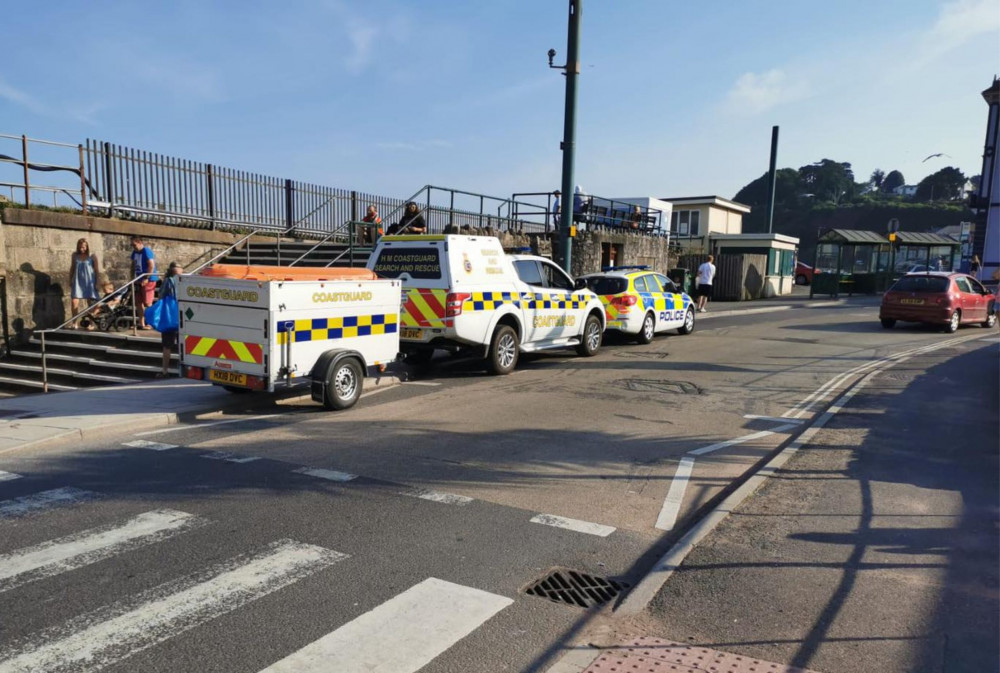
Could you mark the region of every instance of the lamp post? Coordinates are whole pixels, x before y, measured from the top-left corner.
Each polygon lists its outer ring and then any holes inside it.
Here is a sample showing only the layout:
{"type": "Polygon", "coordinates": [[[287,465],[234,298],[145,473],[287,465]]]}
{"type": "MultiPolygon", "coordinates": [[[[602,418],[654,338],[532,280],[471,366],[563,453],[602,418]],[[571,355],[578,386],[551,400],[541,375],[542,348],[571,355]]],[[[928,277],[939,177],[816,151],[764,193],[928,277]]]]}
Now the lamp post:
{"type": "Polygon", "coordinates": [[[567,52],[566,64],[562,66],[552,65],[556,53],[554,49],[548,51],[549,67],[563,70],[566,81],[563,141],[560,146],[563,153],[561,190],[562,194],[562,205],[559,216],[559,253],[558,260],[567,273],[571,274],[572,254],[572,245],[573,207],[567,207],[567,201],[573,193],[573,179],[575,144],[576,83],[580,72],[579,57],[579,30],[582,13],[582,0],[569,0],[567,52]]]}

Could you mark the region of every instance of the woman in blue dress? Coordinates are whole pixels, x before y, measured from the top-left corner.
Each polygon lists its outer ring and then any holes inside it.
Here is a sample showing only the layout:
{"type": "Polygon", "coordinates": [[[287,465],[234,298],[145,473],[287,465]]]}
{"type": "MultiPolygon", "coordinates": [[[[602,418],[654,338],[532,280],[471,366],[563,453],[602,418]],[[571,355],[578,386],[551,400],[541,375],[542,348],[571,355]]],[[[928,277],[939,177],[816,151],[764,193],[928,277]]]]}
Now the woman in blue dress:
{"type": "MultiPolygon", "coordinates": [[[[90,252],[89,245],[86,239],[82,238],[77,241],[76,250],[73,254],[71,260],[70,278],[71,284],[71,307],[74,318],[84,309],[88,307],[99,298],[96,285],[99,272],[98,258],[90,252]]],[[[70,329],[77,329],[78,325],[76,320],[70,324],[70,329]]],[[[86,329],[93,330],[95,325],[91,322],[86,329]]]]}

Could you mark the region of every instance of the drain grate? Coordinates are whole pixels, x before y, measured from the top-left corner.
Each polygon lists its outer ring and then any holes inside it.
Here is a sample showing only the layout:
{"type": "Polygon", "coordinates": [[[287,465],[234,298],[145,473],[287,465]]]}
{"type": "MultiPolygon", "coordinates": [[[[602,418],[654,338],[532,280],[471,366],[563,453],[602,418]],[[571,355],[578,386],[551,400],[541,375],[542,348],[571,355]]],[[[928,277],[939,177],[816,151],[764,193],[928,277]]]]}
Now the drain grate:
{"type": "Polygon", "coordinates": [[[524,593],[559,603],[584,608],[592,607],[604,604],[612,600],[622,592],[629,585],[608,579],[573,570],[555,570],[528,587],[524,593]]]}

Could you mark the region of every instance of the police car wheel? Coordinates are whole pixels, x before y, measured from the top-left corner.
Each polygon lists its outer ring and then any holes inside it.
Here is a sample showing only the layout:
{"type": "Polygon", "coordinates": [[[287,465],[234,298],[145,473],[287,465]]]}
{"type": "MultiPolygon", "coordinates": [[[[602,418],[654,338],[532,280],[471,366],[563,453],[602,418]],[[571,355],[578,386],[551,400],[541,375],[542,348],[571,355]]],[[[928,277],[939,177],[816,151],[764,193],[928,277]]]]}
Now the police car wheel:
{"type": "Polygon", "coordinates": [[[647,313],[645,317],[640,331],[637,336],[638,343],[643,344],[648,344],[652,342],[655,335],[655,319],[653,313],[647,313]]]}
{"type": "Polygon", "coordinates": [[[498,375],[506,375],[513,371],[517,363],[519,351],[519,342],[517,333],[510,325],[501,325],[495,330],[487,359],[491,373],[498,375]]]}
{"type": "Polygon", "coordinates": [[[601,324],[599,319],[594,315],[589,315],[586,320],[581,338],[581,342],[576,349],[579,355],[587,357],[596,355],[601,345],[601,324]]]}
{"type": "Polygon", "coordinates": [[[324,404],[327,409],[340,410],[349,408],[355,404],[360,397],[363,386],[363,372],[360,364],[354,357],[339,361],[334,367],[327,382],[324,404]]]}
{"type": "Polygon", "coordinates": [[[695,317],[693,309],[689,308],[686,312],[682,326],[678,328],[678,333],[684,335],[690,334],[694,330],[695,324],[695,317]]]}

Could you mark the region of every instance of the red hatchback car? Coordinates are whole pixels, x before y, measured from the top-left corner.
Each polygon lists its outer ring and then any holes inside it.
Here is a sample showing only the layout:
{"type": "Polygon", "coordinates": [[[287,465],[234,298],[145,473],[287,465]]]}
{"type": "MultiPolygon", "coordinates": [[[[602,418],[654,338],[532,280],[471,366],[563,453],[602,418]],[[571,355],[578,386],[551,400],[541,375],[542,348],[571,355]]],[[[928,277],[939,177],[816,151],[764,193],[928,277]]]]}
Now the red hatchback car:
{"type": "Polygon", "coordinates": [[[954,333],[962,324],[978,324],[991,329],[996,323],[995,296],[977,280],[965,274],[946,272],[925,272],[903,275],[883,296],[879,317],[884,328],[892,328],[897,321],[925,323],[943,325],[948,333],[954,333]]]}

